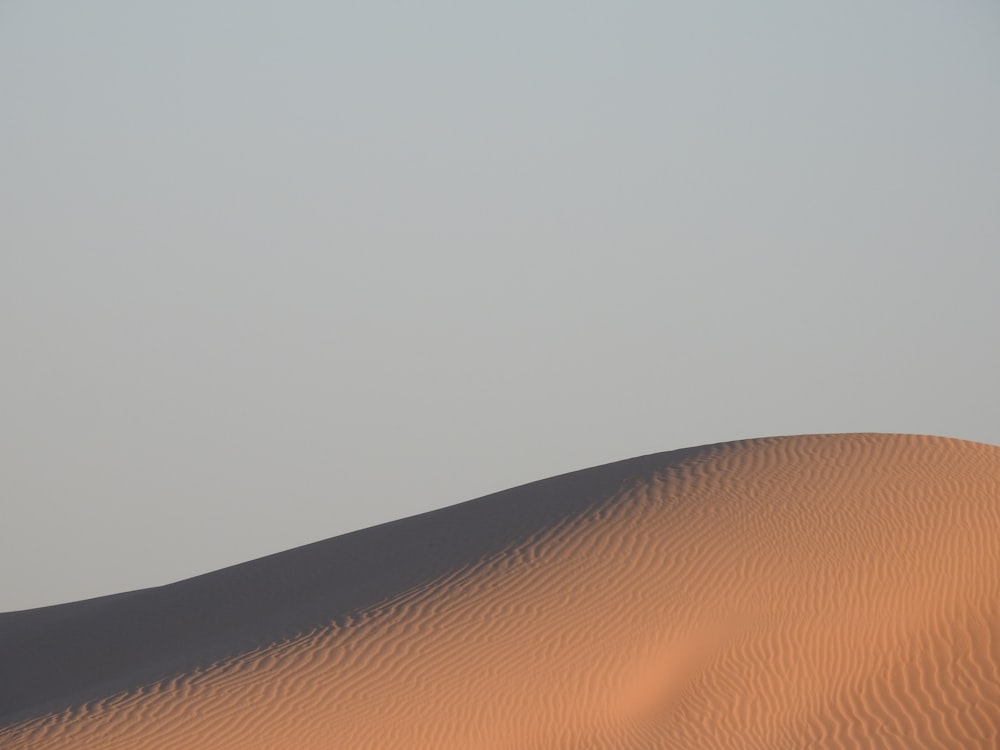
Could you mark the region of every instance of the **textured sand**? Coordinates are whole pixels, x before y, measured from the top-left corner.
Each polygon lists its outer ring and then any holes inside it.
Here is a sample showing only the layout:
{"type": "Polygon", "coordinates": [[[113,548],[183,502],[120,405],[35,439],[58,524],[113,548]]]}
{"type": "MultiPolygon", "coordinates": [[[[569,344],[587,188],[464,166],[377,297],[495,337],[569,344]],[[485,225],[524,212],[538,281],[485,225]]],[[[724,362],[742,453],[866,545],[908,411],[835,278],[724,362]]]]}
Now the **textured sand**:
{"type": "Polygon", "coordinates": [[[0,746],[7,750],[61,748],[459,748],[606,749],[617,748],[1000,748],[1000,447],[937,438],[881,435],[833,435],[751,440],[648,456],[549,479],[428,514],[351,534],[160,588],[0,616],[0,746]]]}

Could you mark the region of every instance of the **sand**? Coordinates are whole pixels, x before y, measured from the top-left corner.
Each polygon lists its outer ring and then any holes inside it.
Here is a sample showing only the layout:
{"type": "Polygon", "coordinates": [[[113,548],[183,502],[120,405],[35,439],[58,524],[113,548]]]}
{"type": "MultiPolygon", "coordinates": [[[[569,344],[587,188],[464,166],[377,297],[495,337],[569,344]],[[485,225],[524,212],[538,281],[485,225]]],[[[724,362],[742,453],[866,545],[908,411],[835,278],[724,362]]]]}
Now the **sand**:
{"type": "Polygon", "coordinates": [[[940,438],[859,434],[749,440],[647,456],[548,479],[444,509],[335,538],[166,586],[71,604],[0,615],[0,746],[7,750],[150,748],[462,748],[600,749],[625,748],[1000,748],[1000,447],[940,438]]]}

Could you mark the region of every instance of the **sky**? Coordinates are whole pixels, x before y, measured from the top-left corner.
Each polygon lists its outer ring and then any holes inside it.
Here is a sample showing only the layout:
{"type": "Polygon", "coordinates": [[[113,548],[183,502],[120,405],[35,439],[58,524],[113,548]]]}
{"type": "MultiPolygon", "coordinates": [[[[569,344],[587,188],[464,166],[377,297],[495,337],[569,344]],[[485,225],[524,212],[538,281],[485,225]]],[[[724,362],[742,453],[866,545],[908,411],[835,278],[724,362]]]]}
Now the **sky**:
{"type": "Polygon", "coordinates": [[[0,342],[0,611],[35,607],[161,584],[557,474],[642,454],[757,436],[860,431],[927,433],[1000,444],[1000,210],[1000,6],[993,0],[591,2],[342,2],[182,0],[166,3],[5,0],[0,6],[0,342]]]}

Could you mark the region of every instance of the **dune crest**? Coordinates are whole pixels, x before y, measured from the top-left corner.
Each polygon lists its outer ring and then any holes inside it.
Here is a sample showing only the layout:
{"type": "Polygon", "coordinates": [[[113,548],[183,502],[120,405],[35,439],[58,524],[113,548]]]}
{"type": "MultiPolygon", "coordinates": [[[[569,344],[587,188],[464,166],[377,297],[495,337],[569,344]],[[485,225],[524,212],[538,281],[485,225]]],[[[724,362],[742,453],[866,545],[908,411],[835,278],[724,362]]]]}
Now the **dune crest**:
{"type": "Polygon", "coordinates": [[[763,438],[652,455],[569,474],[159,588],[0,616],[0,747],[16,750],[96,748],[521,748],[542,750],[596,748],[995,748],[1000,746],[1000,447],[940,438],[874,434],[763,438]]]}

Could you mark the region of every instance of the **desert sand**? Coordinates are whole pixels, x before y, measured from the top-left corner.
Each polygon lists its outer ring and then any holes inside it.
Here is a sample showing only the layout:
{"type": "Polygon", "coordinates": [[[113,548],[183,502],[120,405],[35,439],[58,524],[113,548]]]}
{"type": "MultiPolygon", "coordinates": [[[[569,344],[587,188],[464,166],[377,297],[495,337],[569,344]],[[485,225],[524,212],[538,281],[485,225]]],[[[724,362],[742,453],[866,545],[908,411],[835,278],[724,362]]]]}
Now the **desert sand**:
{"type": "Polygon", "coordinates": [[[169,585],[75,603],[0,615],[0,746],[6,750],[210,748],[499,749],[726,748],[1000,748],[1000,447],[941,438],[874,434],[762,438],[651,455],[547,479],[451,507],[316,543],[169,585]]]}

